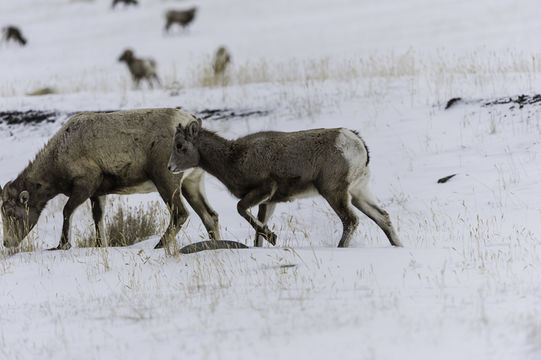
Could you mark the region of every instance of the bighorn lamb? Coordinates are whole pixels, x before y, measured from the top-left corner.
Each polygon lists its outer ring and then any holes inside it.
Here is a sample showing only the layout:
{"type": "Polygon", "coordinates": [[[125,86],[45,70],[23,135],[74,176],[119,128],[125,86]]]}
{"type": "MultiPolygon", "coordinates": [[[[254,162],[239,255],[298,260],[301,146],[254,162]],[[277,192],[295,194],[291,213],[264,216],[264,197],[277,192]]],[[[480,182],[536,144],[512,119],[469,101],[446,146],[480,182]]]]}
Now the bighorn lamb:
{"type": "Polygon", "coordinates": [[[374,221],[384,232],[393,246],[401,246],[387,212],[377,206],[367,188],[369,177],[369,155],[366,145],[356,132],[346,129],[318,129],[288,133],[282,132],[260,132],[231,141],[201,127],[201,122],[193,122],[187,125],[179,124],[173,142],[173,149],[167,168],[175,174],[198,166],[218,178],[240,200],[237,205],[238,213],[246,219],[256,231],[255,246],[262,246],[261,236],[275,246],[276,236],[266,225],[277,203],[288,201],[300,197],[319,193],[326,199],[343,223],[343,233],[338,247],[348,247],[352,235],[358,224],[358,219],[352,209],[351,203],[374,221]],[[251,207],[259,205],[259,211],[256,220],[248,211],[251,207]]]}
{"type": "Polygon", "coordinates": [[[222,46],[217,49],[217,50],[214,57],[213,65],[214,75],[217,76],[222,75],[225,71],[225,70],[231,59],[231,57],[227,49],[223,46],[222,46]]]}
{"type": "Polygon", "coordinates": [[[7,183],[1,191],[4,246],[16,247],[35,225],[46,203],[58,194],[66,194],[69,198],[63,209],[63,228],[58,249],[70,249],[69,236],[70,218],[75,209],[89,198],[99,246],[106,241],[102,223],[105,195],[158,192],[167,205],[171,215],[169,226],[156,247],[161,247],[174,238],[187,218],[188,213],[181,199],[180,192],[200,217],[212,240],[219,238],[218,215],[209,205],[204,193],[202,169],[194,169],[183,174],[173,175],[166,168],[176,127],[180,124],[186,126],[197,118],[178,109],[144,109],[109,113],[80,113],[71,117],[51,139],[14,181],[7,183]]]}
{"type": "Polygon", "coordinates": [[[18,27],[12,26],[7,26],[3,28],[3,30],[4,40],[7,41],[12,40],[20,44],[21,46],[25,46],[27,42],[26,38],[23,37],[22,33],[18,27]]]}
{"type": "Polygon", "coordinates": [[[161,83],[156,73],[156,62],[152,59],[142,59],[136,58],[132,50],[127,48],[118,59],[119,62],[125,62],[127,65],[137,88],[139,86],[141,79],[146,79],[148,82],[150,88],[153,88],[153,80],[161,87],[161,83]]]}
{"type": "Polygon", "coordinates": [[[168,10],[165,15],[166,21],[165,30],[168,32],[172,24],[176,23],[180,25],[183,29],[193,21],[197,8],[193,6],[193,8],[186,10],[168,10]]]}

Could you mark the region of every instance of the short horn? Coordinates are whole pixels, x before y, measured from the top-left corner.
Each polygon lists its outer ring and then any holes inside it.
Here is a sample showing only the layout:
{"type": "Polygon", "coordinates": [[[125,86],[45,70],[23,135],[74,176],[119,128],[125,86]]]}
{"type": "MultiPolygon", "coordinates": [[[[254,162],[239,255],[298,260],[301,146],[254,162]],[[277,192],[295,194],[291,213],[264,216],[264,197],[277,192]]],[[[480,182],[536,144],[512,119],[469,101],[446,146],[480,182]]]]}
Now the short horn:
{"type": "Polygon", "coordinates": [[[9,181],[4,185],[4,187],[0,192],[0,194],[4,191],[8,189],[8,188],[11,184],[13,182],[9,181]]]}
{"type": "Polygon", "coordinates": [[[30,196],[28,191],[27,190],[23,190],[19,195],[19,200],[21,204],[27,204],[30,196]]]}

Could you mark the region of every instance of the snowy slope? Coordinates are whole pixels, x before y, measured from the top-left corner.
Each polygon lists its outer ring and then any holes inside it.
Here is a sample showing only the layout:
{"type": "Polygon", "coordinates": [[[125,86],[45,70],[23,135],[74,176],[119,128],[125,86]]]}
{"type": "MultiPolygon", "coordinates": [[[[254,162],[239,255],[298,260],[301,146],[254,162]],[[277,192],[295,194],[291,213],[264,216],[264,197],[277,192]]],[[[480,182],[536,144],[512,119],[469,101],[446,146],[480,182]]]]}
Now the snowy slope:
{"type": "MultiPolygon", "coordinates": [[[[405,248],[391,248],[381,230],[359,212],[361,223],[349,249],[335,249],[341,232],[341,223],[322,199],[315,198],[279,205],[270,223],[278,234],[277,247],[171,256],[153,248],[159,235],[127,248],[76,249],[65,252],[44,252],[60,240],[62,195],[50,202],[23,248],[36,250],[11,253],[0,247],[0,358],[45,358],[286,359],[538,359],[541,355],[539,308],[541,259],[538,193],[541,106],[482,105],[499,97],[537,92],[541,85],[537,14],[539,5],[534,1],[427,1],[239,1],[144,1],[139,7],[110,9],[109,1],[0,1],[0,23],[20,25],[29,42],[28,48],[0,44],[0,110],[46,109],[64,112],[170,106],[181,106],[187,110],[222,109],[266,110],[270,113],[258,117],[205,122],[206,126],[229,138],[264,129],[285,131],[321,127],[347,127],[359,130],[371,150],[372,192],[391,216],[405,248]],[[165,89],[133,89],[126,67],[115,60],[128,45],[141,56],[155,57],[165,89]],[[234,54],[229,86],[207,87],[202,82],[212,52],[223,43],[234,54]],[[167,8],[186,8],[197,4],[199,15],[189,31],[163,35],[163,14],[167,8]],[[47,85],[59,93],[35,98],[24,94],[47,85]],[[447,100],[459,96],[465,100],[444,111],[447,100]],[[438,178],[457,173],[447,184],[436,184],[438,178]]],[[[14,178],[66,118],[37,126],[0,126],[0,184],[14,178]]],[[[254,231],[235,211],[236,200],[212,176],[207,176],[208,199],[220,215],[223,237],[252,245],[254,231]]],[[[160,199],[156,194],[111,197],[106,211],[110,217],[116,204],[150,206],[160,199]]],[[[180,246],[206,237],[201,222],[194,213],[177,238],[180,246]]],[[[81,237],[93,229],[87,203],[74,216],[73,237],[81,237]]]]}

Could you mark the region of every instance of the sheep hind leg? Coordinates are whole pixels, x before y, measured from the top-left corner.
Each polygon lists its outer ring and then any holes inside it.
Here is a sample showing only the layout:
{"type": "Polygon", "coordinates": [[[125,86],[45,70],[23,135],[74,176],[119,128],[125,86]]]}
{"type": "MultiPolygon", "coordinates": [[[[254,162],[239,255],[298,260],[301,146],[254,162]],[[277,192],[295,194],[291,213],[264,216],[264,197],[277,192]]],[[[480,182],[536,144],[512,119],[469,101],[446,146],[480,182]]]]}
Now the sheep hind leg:
{"type": "Polygon", "coordinates": [[[391,245],[401,247],[402,245],[394,229],[388,213],[384,210],[376,205],[371,194],[365,186],[359,186],[350,190],[352,198],[352,204],[372,220],[380,227],[387,237],[391,244],[391,245]]]}
{"type": "Polygon", "coordinates": [[[153,89],[154,88],[153,79],[151,76],[145,77],[146,81],[147,80],[149,87],[149,89],[153,89]]]}
{"type": "MultiPolygon", "coordinates": [[[[259,205],[258,213],[257,218],[262,224],[266,226],[268,220],[273,213],[276,206],[276,203],[264,203],[259,205]]],[[[255,247],[262,247],[263,237],[264,236],[260,233],[256,233],[254,244],[255,247]]]]}
{"type": "Polygon", "coordinates": [[[170,247],[171,245],[175,246],[176,244],[175,238],[183,224],[185,223],[188,217],[188,212],[182,201],[180,193],[181,191],[179,186],[174,179],[169,179],[163,176],[161,180],[153,181],[161,197],[166,204],[170,213],[170,222],[165,232],[155,247],[157,249],[166,246],[166,250],[171,254],[170,247]]]}
{"type": "Polygon", "coordinates": [[[104,227],[103,221],[103,217],[105,206],[105,196],[92,196],[90,199],[91,203],[92,215],[94,222],[96,234],[96,247],[108,246],[107,241],[106,233],[104,227]]]}
{"type": "Polygon", "coordinates": [[[255,229],[257,234],[263,236],[267,241],[275,246],[277,237],[268,227],[259,220],[252,216],[248,211],[248,209],[261,203],[266,201],[271,198],[276,190],[276,183],[273,181],[269,181],[268,183],[247,193],[237,204],[237,210],[239,214],[249,222],[251,226],[255,229]]]}
{"type": "Polygon", "coordinates": [[[325,198],[342,222],[343,226],[343,232],[338,247],[348,247],[352,236],[358,225],[358,219],[350,205],[350,196],[345,185],[342,190],[344,191],[335,189],[327,190],[318,189],[321,195],[325,198]]]}
{"type": "Polygon", "coordinates": [[[149,80],[149,82],[153,82],[152,81],[156,83],[158,88],[162,88],[162,86],[161,82],[159,78],[156,74],[153,74],[149,80]]]}

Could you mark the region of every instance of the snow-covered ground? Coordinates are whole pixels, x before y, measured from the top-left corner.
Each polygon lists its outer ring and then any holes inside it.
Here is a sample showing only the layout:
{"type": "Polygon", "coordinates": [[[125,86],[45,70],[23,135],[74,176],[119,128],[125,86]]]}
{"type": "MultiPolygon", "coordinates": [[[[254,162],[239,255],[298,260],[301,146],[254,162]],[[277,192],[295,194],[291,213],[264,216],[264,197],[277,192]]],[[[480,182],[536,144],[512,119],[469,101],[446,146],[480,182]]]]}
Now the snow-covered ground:
{"type": "MultiPolygon", "coordinates": [[[[51,201],[19,253],[0,248],[0,358],[166,359],[540,359],[541,355],[541,207],[539,203],[541,105],[483,105],[500,97],[539,93],[541,82],[540,6],[537,1],[365,0],[244,1],[240,0],[160,1],[140,0],[141,6],[111,9],[109,1],[30,0],[0,1],[0,24],[18,24],[30,42],[26,48],[0,43],[0,111],[37,109],[63,112],[179,106],[187,110],[221,109],[269,111],[262,116],[206,121],[204,125],[230,138],[265,129],[286,131],[319,127],[346,127],[359,130],[371,150],[372,191],[390,214],[405,248],[391,248],[381,230],[359,212],[360,224],[349,249],[336,249],[342,225],[323,199],[313,198],[279,205],[270,222],[279,236],[277,246],[233,251],[223,250],[171,256],[153,248],[160,234],[126,248],[73,248],[69,251],[47,252],[60,239],[62,196],[51,201]],[[125,66],[116,60],[125,47],[132,47],[139,56],[156,58],[164,89],[134,89],[125,66]],[[228,86],[204,86],[212,52],[224,43],[234,56],[228,86]],[[163,34],[163,13],[170,8],[188,8],[196,4],[200,10],[189,31],[163,34]],[[56,94],[38,97],[24,95],[45,86],[55,88],[56,94]],[[464,100],[445,111],[446,101],[457,96],[464,100]],[[437,184],[438,178],[458,174],[445,184],[437,184]]],[[[65,120],[34,126],[0,126],[0,185],[14,178],[65,120]]],[[[211,175],[206,179],[209,202],[219,212],[223,237],[252,245],[254,232],[236,212],[236,200],[211,175]]],[[[109,198],[107,216],[119,205],[156,206],[166,218],[166,210],[156,194],[109,198]]],[[[206,237],[201,221],[193,214],[177,238],[179,245],[186,245],[206,237]]],[[[74,216],[72,244],[93,229],[87,203],[74,216]]]]}

